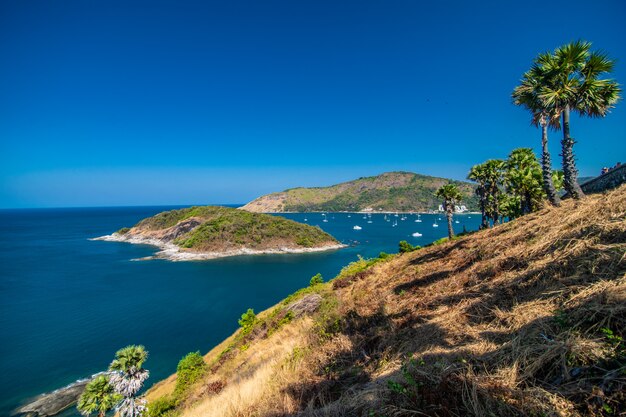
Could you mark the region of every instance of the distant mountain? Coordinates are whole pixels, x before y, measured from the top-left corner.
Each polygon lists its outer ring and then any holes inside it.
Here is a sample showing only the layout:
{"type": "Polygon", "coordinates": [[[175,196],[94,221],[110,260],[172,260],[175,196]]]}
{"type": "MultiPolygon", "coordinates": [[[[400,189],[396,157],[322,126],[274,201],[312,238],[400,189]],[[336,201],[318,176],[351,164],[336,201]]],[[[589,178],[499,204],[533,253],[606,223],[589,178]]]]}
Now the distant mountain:
{"type": "Polygon", "coordinates": [[[462,204],[471,210],[478,210],[478,202],[474,192],[474,187],[471,183],[424,175],[408,172],[389,172],[375,176],[363,178],[326,187],[304,188],[295,188],[259,197],[241,208],[251,212],[299,212],[322,211],[359,211],[370,209],[377,211],[425,211],[435,209],[442,203],[433,195],[440,186],[449,183],[457,184],[464,197],[462,204]]]}

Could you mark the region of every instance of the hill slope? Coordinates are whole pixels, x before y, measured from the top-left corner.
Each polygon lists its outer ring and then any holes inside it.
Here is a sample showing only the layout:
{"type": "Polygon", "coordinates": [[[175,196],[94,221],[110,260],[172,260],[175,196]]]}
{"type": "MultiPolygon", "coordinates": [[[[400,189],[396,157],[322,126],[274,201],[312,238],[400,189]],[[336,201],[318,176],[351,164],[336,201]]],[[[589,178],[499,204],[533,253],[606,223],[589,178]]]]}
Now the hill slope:
{"type": "Polygon", "coordinates": [[[231,208],[216,206],[201,206],[163,212],[141,221],[132,228],[124,228],[112,235],[100,239],[152,244],[164,248],[160,256],[175,259],[201,259],[242,254],[284,252],[302,252],[337,248],[341,246],[333,237],[319,228],[303,224],[277,216],[247,212],[231,208]]]}
{"type": "Polygon", "coordinates": [[[253,212],[296,212],[319,211],[358,211],[370,208],[375,210],[392,211],[425,211],[435,209],[442,203],[434,197],[435,191],[441,186],[450,182],[458,185],[464,197],[463,203],[471,210],[477,210],[477,200],[474,194],[474,186],[469,183],[405,172],[389,172],[376,176],[363,178],[327,187],[307,188],[296,188],[260,197],[245,205],[242,209],[253,212]]]}
{"type": "MultiPolygon", "coordinates": [[[[354,262],[332,281],[298,292],[264,313],[249,333],[239,331],[204,356],[209,368],[200,381],[175,395],[180,416],[418,416],[543,416],[622,415],[626,410],[626,348],[622,339],[626,334],[626,185],[607,194],[590,196],[581,201],[565,200],[560,208],[549,208],[495,228],[474,233],[454,241],[387,258],[354,262]],[[298,302],[314,306],[304,313],[292,314],[298,302]]],[[[148,391],[149,406],[163,405],[178,383],[174,375],[148,391]]]]}

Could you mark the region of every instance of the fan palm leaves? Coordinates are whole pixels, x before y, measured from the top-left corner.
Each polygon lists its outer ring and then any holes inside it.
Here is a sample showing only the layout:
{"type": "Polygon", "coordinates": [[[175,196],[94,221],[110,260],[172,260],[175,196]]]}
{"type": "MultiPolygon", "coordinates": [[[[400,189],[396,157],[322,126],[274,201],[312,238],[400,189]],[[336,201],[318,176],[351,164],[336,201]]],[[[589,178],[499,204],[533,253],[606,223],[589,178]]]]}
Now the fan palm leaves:
{"type": "Polygon", "coordinates": [[[441,187],[437,190],[435,195],[442,200],[444,209],[445,210],[448,224],[448,236],[450,240],[454,237],[454,233],[452,225],[452,218],[455,206],[455,204],[461,201],[462,195],[459,190],[457,186],[453,184],[446,184],[441,187]]]}
{"type": "MultiPolygon", "coordinates": [[[[542,170],[531,148],[518,148],[511,152],[506,162],[506,170],[504,178],[506,187],[510,194],[519,197],[520,207],[521,214],[527,214],[539,208],[544,195],[544,191],[542,185],[542,170]]],[[[549,172],[550,179],[552,182],[552,172],[549,172]]]]}
{"type": "Polygon", "coordinates": [[[122,396],[116,393],[113,387],[110,383],[108,375],[99,375],[86,385],[85,389],[78,400],[77,408],[81,414],[88,416],[97,412],[99,417],[104,417],[109,410],[122,400],[122,396]]]}
{"type": "Polygon", "coordinates": [[[560,198],[555,188],[552,178],[552,173],[551,158],[548,147],[548,128],[551,127],[555,130],[560,129],[560,115],[557,109],[549,107],[543,104],[539,96],[541,92],[542,85],[549,81],[547,72],[539,62],[547,62],[551,59],[549,54],[542,54],[537,59],[532,68],[523,75],[520,85],[515,88],[512,95],[514,103],[524,107],[530,111],[532,116],[531,121],[532,125],[541,127],[542,136],[541,140],[542,146],[542,157],[541,161],[542,167],[543,187],[550,203],[556,206],[560,206],[560,198]]]}
{"type": "Polygon", "coordinates": [[[502,192],[501,188],[503,179],[504,161],[496,159],[492,159],[480,164],[474,165],[471,169],[467,178],[478,183],[476,193],[479,197],[479,201],[482,217],[481,228],[488,228],[490,224],[490,220],[494,225],[499,222],[500,214],[500,201],[502,192]]]}
{"type": "Polygon", "coordinates": [[[570,133],[570,114],[572,110],[585,117],[604,117],[615,105],[620,98],[621,89],[617,83],[610,79],[601,79],[600,77],[612,71],[615,63],[606,53],[599,51],[591,52],[591,42],[577,41],[559,47],[551,54],[542,54],[536,60],[535,64],[540,67],[542,76],[537,96],[541,107],[561,116],[562,122],[563,138],[561,142],[562,148],[562,160],[564,176],[564,186],[567,192],[575,198],[582,198],[584,194],[577,182],[578,172],[576,167],[573,146],[575,142],[570,133]]]}
{"type": "Polygon", "coordinates": [[[141,416],[146,409],[144,400],[136,398],[137,394],[141,389],[145,381],[149,376],[149,372],[141,366],[148,359],[148,353],[142,345],[130,345],[116,352],[116,357],[109,366],[109,370],[112,371],[110,378],[110,382],[115,392],[125,397],[118,408],[119,412],[122,417],[136,417],[141,416]]]}

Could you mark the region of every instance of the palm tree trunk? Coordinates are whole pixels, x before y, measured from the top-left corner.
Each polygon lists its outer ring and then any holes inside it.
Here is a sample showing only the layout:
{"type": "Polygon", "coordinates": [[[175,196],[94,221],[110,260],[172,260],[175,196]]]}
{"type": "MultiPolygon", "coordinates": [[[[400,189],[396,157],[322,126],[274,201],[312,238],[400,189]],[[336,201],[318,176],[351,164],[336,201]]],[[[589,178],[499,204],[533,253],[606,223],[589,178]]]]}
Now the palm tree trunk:
{"type": "Polygon", "coordinates": [[[555,189],[552,176],[551,158],[548,147],[548,127],[545,121],[542,125],[542,172],[545,192],[551,204],[555,206],[560,206],[560,198],[555,189]]]}
{"type": "Polygon", "coordinates": [[[482,189],[479,195],[480,200],[481,220],[480,230],[489,228],[489,223],[487,218],[486,209],[486,198],[485,191],[486,190],[482,189]]]}
{"type": "Polygon", "coordinates": [[[584,198],[584,194],[577,181],[578,173],[575,163],[575,160],[573,150],[574,141],[570,135],[570,128],[569,124],[570,118],[570,111],[569,106],[566,106],[563,112],[563,138],[561,142],[562,146],[562,160],[564,176],[564,186],[569,195],[576,199],[584,198]]]}
{"type": "Polygon", "coordinates": [[[446,202],[446,214],[448,226],[448,236],[450,240],[454,237],[454,233],[452,223],[452,214],[454,206],[454,205],[448,202],[446,202]]]}

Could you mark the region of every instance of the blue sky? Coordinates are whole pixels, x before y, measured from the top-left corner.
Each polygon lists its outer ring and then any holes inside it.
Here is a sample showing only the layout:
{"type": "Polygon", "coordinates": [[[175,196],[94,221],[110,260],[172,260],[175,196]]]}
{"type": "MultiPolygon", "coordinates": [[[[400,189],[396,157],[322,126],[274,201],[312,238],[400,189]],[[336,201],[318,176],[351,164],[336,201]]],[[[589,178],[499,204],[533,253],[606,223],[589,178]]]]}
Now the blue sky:
{"type": "MultiPolygon", "coordinates": [[[[619,0],[592,3],[529,1],[512,2],[324,1],[70,1],[1,1],[0,7],[0,207],[39,207],[225,203],[245,202],[261,194],[296,186],[326,185],[395,169],[463,179],[471,165],[489,158],[505,157],[514,147],[531,146],[538,152],[540,133],[529,125],[529,114],[511,104],[510,92],[537,54],[576,39],[587,39],[619,61],[613,77],[626,84],[626,2],[619,0]]],[[[581,175],[596,175],[603,166],[626,161],[626,104],[622,101],[605,120],[573,119],[572,128],[581,175]]],[[[559,132],[551,133],[553,159],[558,162],[559,132]]]]}

